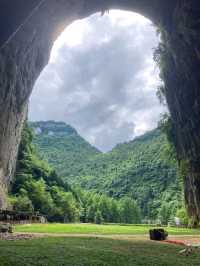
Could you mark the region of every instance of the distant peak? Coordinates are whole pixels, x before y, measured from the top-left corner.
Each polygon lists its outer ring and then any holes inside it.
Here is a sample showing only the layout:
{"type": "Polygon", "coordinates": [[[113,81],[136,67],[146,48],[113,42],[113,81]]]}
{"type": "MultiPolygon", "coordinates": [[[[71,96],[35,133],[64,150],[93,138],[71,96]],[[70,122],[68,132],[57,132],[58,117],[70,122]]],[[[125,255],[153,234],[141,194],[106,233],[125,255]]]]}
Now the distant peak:
{"type": "Polygon", "coordinates": [[[64,122],[58,121],[48,120],[50,121],[45,121],[29,122],[30,125],[34,130],[37,135],[42,134],[49,134],[47,135],[52,136],[55,134],[62,134],[73,135],[77,135],[77,131],[72,127],[64,122]]]}

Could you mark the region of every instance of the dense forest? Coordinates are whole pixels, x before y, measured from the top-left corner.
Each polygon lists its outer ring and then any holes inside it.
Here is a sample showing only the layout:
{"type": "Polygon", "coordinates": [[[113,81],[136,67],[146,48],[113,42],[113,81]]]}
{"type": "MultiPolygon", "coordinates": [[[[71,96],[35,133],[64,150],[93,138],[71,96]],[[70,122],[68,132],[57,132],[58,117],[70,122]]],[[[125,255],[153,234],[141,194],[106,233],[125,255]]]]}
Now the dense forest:
{"type": "Polygon", "coordinates": [[[16,171],[15,177],[10,195],[10,201],[13,206],[14,210],[25,212],[38,212],[46,216],[50,220],[59,221],[64,219],[68,221],[76,220],[78,213],[78,203],[76,194],[72,190],[70,186],[60,178],[52,167],[45,161],[38,157],[38,155],[32,143],[33,135],[32,130],[27,125],[24,129],[18,155],[16,171]]]}
{"type": "Polygon", "coordinates": [[[72,189],[56,172],[46,161],[40,158],[32,142],[33,140],[33,133],[30,127],[26,125],[23,131],[22,139],[20,144],[15,177],[10,194],[10,203],[15,211],[33,213],[37,212],[45,216],[49,221],[72,222],[76,221],[102,223],[103,222],[139,223],[141,222],[141,213],[136,201],[128,197],[118,200],[112,198],[107,196],[102,193],[96,193],[80,189],[72,189]]]}
{"type": "Polygon", "coordinates": [[[106,153],[102,153],[93,147],[81,137],[78,134],[73,128],[63,123],[59,123],[51,121],[45,122],[30,123],[35,132],[34,142],[40,155],[48,161],[52,167],[54,167],[60,176],[66,181],[76,190],[77,187],[98,193],[101,193],[118,200],[128,197],[134,200],[140,208],[143,219],[150,219],[154,220],[165,216],[165,221],[170,219],[182,205],[181,183],[178,177],[178,168],[174,153],[171,149],[165,135],[158,128],[152,131],[127,143],[117,145],[111,152],[106,153]]]}
{"type": "Polygon", "coordinates": [[[35,132],[33,142],[38,148],[40,154],[56,169],[58,173],[68,181],[74,178],[81,167],[87,162],[90,157],[94,156],[99,153],[98,149],[92,146],[79,135],[74,128],[62,122],[46,121],[48,122],[39,122],[29,123],[30,127],[33,128],[34,134],[35,132]]]}

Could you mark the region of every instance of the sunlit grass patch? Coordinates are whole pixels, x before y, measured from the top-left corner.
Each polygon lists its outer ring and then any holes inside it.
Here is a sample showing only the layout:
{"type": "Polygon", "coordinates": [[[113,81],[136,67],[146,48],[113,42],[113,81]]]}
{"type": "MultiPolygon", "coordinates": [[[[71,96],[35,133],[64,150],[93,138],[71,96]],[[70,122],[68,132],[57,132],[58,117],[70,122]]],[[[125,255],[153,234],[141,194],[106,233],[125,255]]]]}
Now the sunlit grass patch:
{"type": "MultiPolygon", "coordinates": [[[[41,233],[55,233],[60,234],[58,233],[67,234],[103,234],[101,235],[118,234],[132,235],[143,234],[148,234],[149,230],[152,226],[144,225],[130,225],[108,224],[103,225],[89,224],[66,224],[51,223],[47,224],[34,224],[16,225],[14,230],[17,232],[41,233]]],[[[200,235],[200,229],[179,228],[173,227],[166,227],[166,230],[170,233],[168,234],[177,235],[200,235]]]]}

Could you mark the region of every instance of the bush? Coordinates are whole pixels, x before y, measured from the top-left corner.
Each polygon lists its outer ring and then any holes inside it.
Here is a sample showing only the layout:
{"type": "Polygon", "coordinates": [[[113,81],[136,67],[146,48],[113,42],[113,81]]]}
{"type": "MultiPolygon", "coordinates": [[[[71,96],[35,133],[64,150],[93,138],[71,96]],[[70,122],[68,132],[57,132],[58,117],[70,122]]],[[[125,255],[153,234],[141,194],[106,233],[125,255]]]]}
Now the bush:
{"type": "Polygon", "coordinates": [[[176,215],[180,220],[181,224],[187,226],[189,223],[189,219],[186,209],[183,207],[177,211],[176,215]]]}

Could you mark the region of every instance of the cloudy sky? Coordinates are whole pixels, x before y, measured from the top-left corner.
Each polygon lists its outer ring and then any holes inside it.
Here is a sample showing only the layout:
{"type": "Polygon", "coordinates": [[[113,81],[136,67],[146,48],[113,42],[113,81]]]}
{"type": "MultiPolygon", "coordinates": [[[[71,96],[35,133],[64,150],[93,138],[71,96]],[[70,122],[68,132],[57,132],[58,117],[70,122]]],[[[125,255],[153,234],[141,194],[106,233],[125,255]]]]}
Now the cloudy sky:
{"type": "Polygon", "coordinates": [[[111,149],[118,143],[131,140],[136,136],[140,135],[156,126],[162,112],[163,108],[159,103],[156,97],[156,88],[159,83],[158,71],[152,58],[153,50],[157,45],[158,41],[154,28],[149,20],[137,14],[133,13],[117,11],[110,11],[110,13],[103,16],[96,14],[86,19],[74,23],[66,29],[55,43],[52,52],[49,64],[41,74],[36,83],[30,102],[30,109],[29,116],[30,120],[50,120],[63,121],[75,127],[80,134],[91,143],[103,151],[107,151],[111,149]]]}

